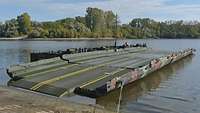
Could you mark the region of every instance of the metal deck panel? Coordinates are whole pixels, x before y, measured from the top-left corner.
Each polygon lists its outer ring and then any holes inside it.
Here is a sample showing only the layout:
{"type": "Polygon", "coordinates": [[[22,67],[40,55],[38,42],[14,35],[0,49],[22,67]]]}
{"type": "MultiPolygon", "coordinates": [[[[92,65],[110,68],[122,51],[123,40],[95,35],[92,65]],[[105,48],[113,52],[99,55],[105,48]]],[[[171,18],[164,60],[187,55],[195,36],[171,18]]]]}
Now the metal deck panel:
{"type": "Polygon", "coordinates": [[[152,59],[156,59],[170,54],[174,52],[168,51],[154,50],[146,48],[127,48],[129,49],[120,50],[119,52],[109,51],[111,50],[106,51],[102,51],[83,53],[64,55],[65,59],[69,60],[69,64],[67,61],[63,61],[59,59],[49,61],[45,64],[44,62],[38,65],[38,67],[34,65],[28,64],[29,66],[23,65],[29,69],[23,72],[23,67],[21,71],[17,69],[19,76],[20,74],[25,77],[23,79],[11,82],[9,83],[13,86],[19,87],[44,93],[57,96],[66,95],[72,92],[72,89],[78,87],[94,90],[99,87],[105,85],[105,83],[116,77],[129,73],[132,69],[137,68],[141,66],[148,65],[152,59]]]}

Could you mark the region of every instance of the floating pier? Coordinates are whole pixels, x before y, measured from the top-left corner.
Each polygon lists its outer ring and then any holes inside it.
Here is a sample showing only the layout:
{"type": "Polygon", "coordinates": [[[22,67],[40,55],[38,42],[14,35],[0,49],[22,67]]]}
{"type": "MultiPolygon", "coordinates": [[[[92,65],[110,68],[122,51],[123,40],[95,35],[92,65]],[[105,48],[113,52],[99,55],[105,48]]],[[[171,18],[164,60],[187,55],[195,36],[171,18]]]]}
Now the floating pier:
{"type": "Polygon", "coordinates": [[[30,90],[55,96],[60,97],[66,96],[70,96],[76,94],[89,97],[96,98],[105,95],[111,91],[119,88],[123,85],[128,84],[142,78],[155,71],[167,65],[183,58],[194,53],[195,49],[187,49],[180,51],[168,51],[158,50],[150,48],[144,47],[131,47],[129,48],[123,48],[115,50],[108,50],[96,51],[81,53],[62,55],[62,56],[49,59],[42,60],[30,63],[15,65],[8,67],[7,70],[8,75],[12,78],[8,84],[12,86],[30,90]]]}

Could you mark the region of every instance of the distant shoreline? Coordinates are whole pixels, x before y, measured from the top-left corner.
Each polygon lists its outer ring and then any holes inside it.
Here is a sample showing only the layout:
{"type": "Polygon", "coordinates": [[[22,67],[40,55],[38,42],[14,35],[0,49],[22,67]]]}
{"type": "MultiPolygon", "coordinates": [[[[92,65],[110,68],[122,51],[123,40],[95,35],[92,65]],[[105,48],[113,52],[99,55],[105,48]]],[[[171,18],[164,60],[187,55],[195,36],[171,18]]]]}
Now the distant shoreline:
{"type": "MultiPolygon", "coordinates": [[[[119,40],[123,40],[125,39],[129,40],[132,38],[114,38],[110,37],[104,38],[32,38],[20,37],[16,37],[14,38],[0,38],[0,41],[89,41],[104,40],[115,40],[115,39],[119,40]]],[[[164,39],[181,39],[179,40],[184,39],[182,40],[187,39],[199,39],[197,38],[143,38],[146,39],[150,40],[154,39],[152,40],[157,39],[155,40],[164,39]]],[[[139,39],[132,39],[135,40],[141,40],[141,38],[137,38],[139,39]]]]}
{"type": "MultiPolygon", "coordinates": [[[[117,38],[111,38],[107,37],[109,38],[0,38],[0,41],[86,41],[84,40],[89,41],[92,40],[90,41],[99,40],[114,40],[117,38]]],[[[123,39],[125,38],[120,38],[123,39]]]]}

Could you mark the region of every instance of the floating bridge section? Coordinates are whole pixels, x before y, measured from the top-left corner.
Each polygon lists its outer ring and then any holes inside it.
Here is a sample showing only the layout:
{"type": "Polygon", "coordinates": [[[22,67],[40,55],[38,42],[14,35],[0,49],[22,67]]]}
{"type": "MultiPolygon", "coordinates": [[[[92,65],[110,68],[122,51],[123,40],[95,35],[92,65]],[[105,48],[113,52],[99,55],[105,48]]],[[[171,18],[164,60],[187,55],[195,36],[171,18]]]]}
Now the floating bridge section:
{"type": "Polygon", "coordinates": [[[8,84],[12,86],[30,90],[47,94],[59,97],[68,96],[75,94],[77,94],[95,98],[96,97],[104,95],[113,90],[119,88],[122,84],[125,85],[143,77],[150,73],[159,69],[168,64],[180,59],[193,53],[194,49],[189,49],[182,51],[177,52],[156,50],[150,48],[142,47],[135,47],[131,48],[120,49],[116,52],[113,50],[98,51],[65,55],[59,57],[42,60],[35,62],[10,66],[7,70],[8,75],[12,78],[8,84]]]}

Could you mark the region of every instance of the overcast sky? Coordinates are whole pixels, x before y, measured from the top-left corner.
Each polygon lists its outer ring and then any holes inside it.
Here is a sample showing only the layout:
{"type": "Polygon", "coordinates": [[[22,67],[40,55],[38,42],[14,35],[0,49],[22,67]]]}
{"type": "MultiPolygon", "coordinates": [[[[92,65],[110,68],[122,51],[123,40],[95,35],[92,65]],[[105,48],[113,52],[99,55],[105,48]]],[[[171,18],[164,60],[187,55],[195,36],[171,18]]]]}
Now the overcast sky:
{"type": "Polygon", "coordinates": [[[83,16],[85,15],[85,11],[87,7],[95,7],[100,8],[104,10],[111,10],[115,13],[116,13],[120,16],[120,20],[122,23],[126,23],[130,21],[131,19],[140,17],[143,18],[150,18],[161,21],[168,20],[200,20],[200,0],[0,0],[0,21],[2,21],[10,19],[19,15],[24,12],[28,12],[31,16],[32,20],[39,21],[54,20],[68,17],[83,16]]]}

